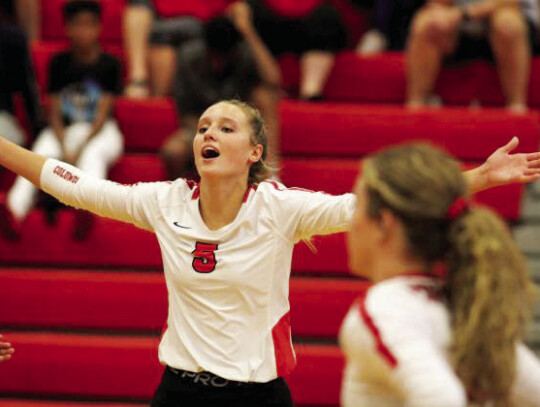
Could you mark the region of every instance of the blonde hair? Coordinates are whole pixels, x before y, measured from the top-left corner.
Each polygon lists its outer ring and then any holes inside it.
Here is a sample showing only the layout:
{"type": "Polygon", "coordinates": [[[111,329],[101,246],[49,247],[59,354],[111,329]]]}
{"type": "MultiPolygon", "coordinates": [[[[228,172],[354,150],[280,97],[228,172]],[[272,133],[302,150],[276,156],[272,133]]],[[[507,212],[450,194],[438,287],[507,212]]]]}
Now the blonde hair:
{"type": "Polygon", "coordinates": [[[266,161],[267,157],[267,151],[268,147],[266,126],[259,110],[251,105],[242,101],[235,99],[230,99],[228,100],[224,100],[218,103],[227,103],[236,106],[242,110],[247,117],[252,130],[251,137],[251,142],[253,146],[260,144],[263,146],[263,152],[260,160],[257,162],[251,165],[248,178],[248,184],[252,185],[257,184],[269,178],[273,170],[266,161]]]}
{"type": "Polygon", "coordinates": [[[515,375],[515,347],[521,336],[533,302],[534,286],[528,278],[524,261],[505,224],[497,215],[486,209],[472,208],[454,220],[444,216],[456,198],[468,195],[466,183],[457,163],[443,152],[424,144],[412,144],[388,149],[367,159],[364,165],[363,176],[368,192],[368,216],[378,217],[383,209],[389,209],[401,220],[406,232],[411,253],[431,266],[445,260],[447,272],[445,293],[452,326],[451,359],[455,372],[471,395],[481,402],[490,401],[496,406],[510,406],[509,394],[515,375]]]}

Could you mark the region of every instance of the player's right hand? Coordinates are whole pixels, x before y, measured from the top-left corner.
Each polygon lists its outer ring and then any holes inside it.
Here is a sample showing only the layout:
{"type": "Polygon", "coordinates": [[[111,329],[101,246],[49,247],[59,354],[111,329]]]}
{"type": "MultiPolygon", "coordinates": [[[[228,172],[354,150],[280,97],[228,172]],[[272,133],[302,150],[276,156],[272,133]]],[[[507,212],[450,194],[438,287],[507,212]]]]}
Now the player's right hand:
{"type": "MultiPolygon", "coordinates": [[[[14,349],[11,345],[11,344],[6,342],[2,342],[1,339],[0,340],[0,362],[2,362],[10,359],[14,353],[14,349]]],[[[3,336],[1,335],[0,334],[0,339],[3,336]]]]}

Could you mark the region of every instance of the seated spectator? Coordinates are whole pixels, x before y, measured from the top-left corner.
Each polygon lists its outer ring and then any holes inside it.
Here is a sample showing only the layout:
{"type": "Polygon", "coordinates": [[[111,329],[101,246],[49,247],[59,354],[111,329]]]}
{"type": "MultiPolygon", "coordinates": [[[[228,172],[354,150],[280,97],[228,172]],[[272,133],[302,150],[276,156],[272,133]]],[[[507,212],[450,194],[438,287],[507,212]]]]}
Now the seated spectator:
{"type": "Polygon", "coordinates": [[[171,94],[176,68],[176,57],[177,51],[181,44],[189,40],[202,37],[203,21],[216,15],[222,14],[226,7],[235,0],[205,0],[205,4],[194,1],[174,4],[178,16],[170,15],[170,11],[162,5],[163,0],[129,0],[124,13],[124,46],[127,52],[128,72],[128,84],[124,92],[126,96],[136,98],[152,96],[162,96],[171,94]]]}
{"type": "MultiPolygon", "coordinates": [[[[113,105],[113,94],[118,92],[121,84],[120,62],[114,57],[103,52],[98,39],[101,30],[99,2],[83,0],[75,0],[67,3],[63,9],[67,35],[71,42],[71,49],[53,56],[49,68],[49,80],[48,91],[51,97],[50,127],[45,128],[39,135],[33,146],[33,151],[51,158],[62,159],[97,177],[105,178],[108,167],[121,155],[123,148],[123,139],[115,121],[110,118],[113,105]]],[[[0,228],[6,237],[14,240],[18,238],[21,223],[31,209],[38,189],[22,177],[18,177],[8,194],[6,202],[0,205],[0,228]]],[[[87,212],[78,212],[74,237],[82,239],[89,230],[91,218],[87,212]]]]}
{"type": "Polygon", "coordinates": [[[39,40],[40,36],[40,0],[2,0],[0,3],[0,23],[8,23],[20,26],[26,33],[26,34],[31,41],[39,40]]]}
{"type": "Polygon", "coordinates": [[[402,51],[405,47],[411,21],[413,16],[420,7],[424,5],[425,0],[349,0],[354,4],[364,10],[369,12],[370,18],[370,27],[361,38],[356,49],[359,54],[365,56],[377,54],[387,50],[394,51],[402,51]]]}
{"type": "Polygon", "coordinates": [[[27,138],[16,118],[13,96],[20,93],[24,101],[25,110],[31,133],[33,139],[43,127],[43,123],[39,97],[34,71],[33,70],[25,34],[18,26],[7,24],[0,24],[0,131],[6,138],[18,144],[23,144],[27,143],[27,138]]]}
{"type": "Polygon", "coordinates": [[[298,0],[294,1],[286,0],[246,0],[253,7],[253,17],[254,25],[259,34],[274,56],[279,56],[286,53],[294,53],[300,56],[300,83],[299,98],[306,100],[319,100],[323,98],[323,90],[334,63],[336,53],[346,47],[347,41],[347,34],[346,29],[338,10],[326,0],[298,0]]]}
{"type": "Polygon", "coordinates": [[[408,77],[407,106],[414,108],[423,106],[427,97],[433,88],[443,61],[456,62],[473,59],[495,59],[498,70],[507,108],[515,112],[522,112],[526,110],[527,92],[532,51],[538,44],[538,5],[536,0],[506,0],[502,1],[490,0],[462,0],[448,3],[432,0],[414,16],[407,53],[407,73],[408,77]]]}
{"type": "Polygon", "coordinates": [[[210,20],[206,25],[204,39],[191,41],[180,48],[178,55],[178,66],[175,90],[175,99],[181,122],[181,128],[166,141],[162,149],[162,156],[164,161],[168,179],[172,180],[186,175],[192,167],[192,141],[197,129],[198,118],[207,107],[223,99],[236,98],[253,103],[261,110],[268,127],[269,152],[273,154],[271,160],[277,161],[277,107],[279,94],[280,74],[279,67],[253,28],[251,21],[249,6],[243,2],[236,2],[228,10],[229,18],[223,16],[210,20]]]}

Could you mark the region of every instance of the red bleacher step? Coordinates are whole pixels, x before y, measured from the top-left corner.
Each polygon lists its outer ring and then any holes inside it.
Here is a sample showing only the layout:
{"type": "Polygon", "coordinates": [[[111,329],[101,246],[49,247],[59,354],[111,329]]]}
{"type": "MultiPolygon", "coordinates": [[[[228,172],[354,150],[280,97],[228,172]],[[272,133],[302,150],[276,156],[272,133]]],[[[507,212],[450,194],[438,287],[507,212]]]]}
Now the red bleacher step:
{"type": "MultiPolygon", "coordinates": [[[[47,329],[51,327],[67,329],[114,329],[159,332],[165,323],[167,310],[167,294],[163,274],[155,272],[132,272],[24,269],[5,269],[0,269],[0,296],[3,308],[10,312],[0,313],[0,326],[13,328],[29,326],[47,329]]],[[[290,284],[291,319],[293,335],[300,337],[315,337],[336,338],[342,321],[351,303],[367,289],[368,282],[353,280],[292,277],[290,284]]]]}
{"type": "Polygon", "coordinates": [[[149,404],[126,404],[102,402],[73,402],[53,400],[27,400],[10,398],[8,399],[0,399],[0,407],[147,407],[149,404]]]}
{"type": "Polygon", "coordinates": [[[290,101],[283,101],[281,105],[281,150],[284,155],[352,157],[358,157],[398,143],[414,141],[426,141],[443,148],[456,157],[464,161],[482,161],[498,148],[506,144],[514,136],[518,136],[521,142],[515,152],[531,152],[538,151],[539,141],[539,115],[535,111],[522,115],[513,115],[499,109],[485,109],[474,111],[459,108],[445,109],[430,109],[412,112],[402,107],[382,106],[362,106],[351,104],[310,103],[290,101]]]}
{"type": "MultiPolygon", "coordinates": [[[[424,140],[438,145],[464,161],[482,161],[497,148],[505,144],[514,136],[520,137],[519,153],[537,151],[539,143],[539,113],[533,112],[522,115],[513,115],[501,109],[489,109],[473,110],[461,108],[431,109],[413,112],[399,106],[375,106],[339,103],[310,103],[285,100],[281,104],[281,151],[284,156],[358,157],[400,142],[424,140]]],[[[168,100],[133,101],[120,98],[116,101],[115,115],[125,135],[127,151],[140,151],[157,152],[164,141],[175,130],[178,121],[172,102],[168,100]]]]}
{"type": "MultiPolygon", "coordinates": [[[[159,382],[162,370],[157,357],[157,339],[146,337],[79,335],[56,333],[21,333],[13,332],[5,335],[5,339],[11,342],[16,350],[16,355],[0,369],[0,392],[6,395],[13,394],[51,395],[69,397],[129,398],[133,400],[147,400],[151,398],[159,382]]],[[[298,366],[288,379],[295,403],[300,406],[306,405],[337,406],[339,402],[339,392],[343,367],[343,359],[338,346],[308,345],[296,345],[298,366]]]]}

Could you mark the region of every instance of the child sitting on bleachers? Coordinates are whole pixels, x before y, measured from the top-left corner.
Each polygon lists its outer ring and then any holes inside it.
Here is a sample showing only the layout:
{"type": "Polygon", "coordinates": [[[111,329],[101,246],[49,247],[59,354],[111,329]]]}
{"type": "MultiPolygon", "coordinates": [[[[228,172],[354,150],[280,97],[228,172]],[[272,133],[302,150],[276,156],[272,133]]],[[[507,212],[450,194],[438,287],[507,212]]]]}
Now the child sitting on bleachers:
{"type": "MultiPolygon", "coordinates": [[[[64,160],[99,178],[105,178],[108,168],[123,152],[123,138],[114,120],[110,117],[113,106],[113,95],[120,91],[121,83],[121,70],[119,61],[114,57],[103,52],[99,43],[101,9],[98,2],[78,0],[66,3],[63,11],[66,25],[67,35],[71,42],[71,48],[67,51],[57,54],[51,61],[49,68],[49,81],[48,90],[51,99],[50,126],[42,131],[33,146],[33,151],[45,156],[64,160]]],[[[32,207],[38,191],[30,182],[19,176],[9,192],[5,203],[0,204],[0,230],[10,239],[18,239],[20,225],[32,207]]],[[[89,229],[91,219],[87,213],[79,212],[73,237],[83,239],[89,229]]]]}

